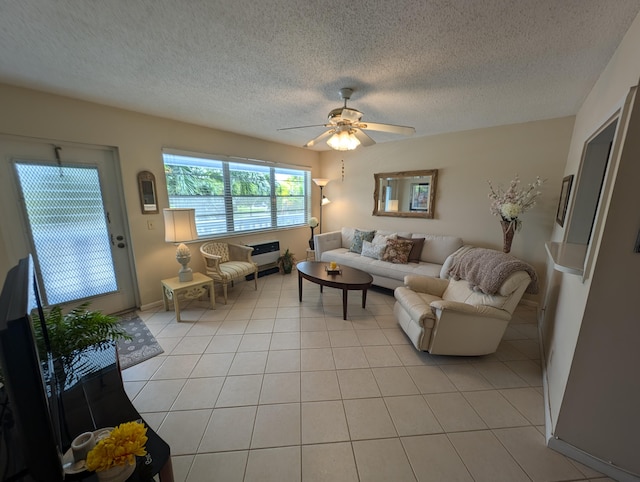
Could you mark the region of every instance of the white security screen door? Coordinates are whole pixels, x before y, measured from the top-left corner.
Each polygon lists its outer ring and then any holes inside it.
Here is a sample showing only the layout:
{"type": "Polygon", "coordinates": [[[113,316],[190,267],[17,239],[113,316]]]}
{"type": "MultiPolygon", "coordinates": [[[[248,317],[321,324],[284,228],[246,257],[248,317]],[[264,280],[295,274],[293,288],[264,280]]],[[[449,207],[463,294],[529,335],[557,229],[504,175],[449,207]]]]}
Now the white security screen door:
{"type": "Polygon", "coordinates": [[[15,192],[20,199],[19,221],[38,266],[45,300],[48,305],[67,304],[73,305],[86,300],[91,301],[91,309],[98,309],[106,313],[122,311],[136,306],[129,247],[126,238],[119,192],[121,184],[117,176],[115,155],[110,149],[84,148],[13,142],[3,144],[3,153],[10,151],[9,156],[15,192]]]}

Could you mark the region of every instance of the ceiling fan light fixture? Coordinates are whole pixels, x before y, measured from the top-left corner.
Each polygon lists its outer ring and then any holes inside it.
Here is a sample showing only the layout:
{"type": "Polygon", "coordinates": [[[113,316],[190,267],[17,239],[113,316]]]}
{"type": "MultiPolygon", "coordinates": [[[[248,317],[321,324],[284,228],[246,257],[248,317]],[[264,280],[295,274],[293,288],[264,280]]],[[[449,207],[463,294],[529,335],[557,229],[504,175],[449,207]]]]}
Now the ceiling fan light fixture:
{"type": "Polygon", "coordinates": [[[333,149],[341,151],[352,150],[356,149],[360,145],[360,141],[354,134],[352,129],[347,130],[342,130],[336,133],[327,140],[327,144],[333,149]]]}

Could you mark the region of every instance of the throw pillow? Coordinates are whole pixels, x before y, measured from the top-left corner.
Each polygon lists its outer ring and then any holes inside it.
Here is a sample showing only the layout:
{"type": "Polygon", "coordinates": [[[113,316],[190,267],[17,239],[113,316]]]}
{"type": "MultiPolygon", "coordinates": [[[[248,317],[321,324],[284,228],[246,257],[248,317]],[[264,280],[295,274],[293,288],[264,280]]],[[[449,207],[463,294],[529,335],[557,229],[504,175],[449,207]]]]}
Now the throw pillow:
{"type": "Polygon", "coordinates": [[[397,264],[407,264],[410,251],[413,245],[410,241],[398,239],[388,239],[385,251],[382,260],[397,264]]]}
{"type": "Polygon", "coordinates": [[[376,233],[372,241],[373,244],[381,245],[386,246],[386,243],[388,239],[397,239],[398,235],[395,233],[393,233],[385,235],[377,233],[376,233]]]}
{"type": "Polygon", "coordinates": [[[368,241],[363,241],[361,255],[364,256],[380,260],[386,248],[386,244],[374,244],[368,241]]]}
{"type": "Polygon", "coordinates": [[[354,235],[353,241],[349,249],[349,251],[361,254],[362,250],[362,245],[363,241],[367,241],[371,242],[375,234],[375,231],[363,231],[356,229],[354,235]]]}
{"type": "Polygon", "coordinates": [[[423,247],[424,246],[425,238],[407,238],[399,236],[398,235],[398,239],[411,241],[412,245],[412,248],[409,255],[409,262],[419,262],[423,247]]]}

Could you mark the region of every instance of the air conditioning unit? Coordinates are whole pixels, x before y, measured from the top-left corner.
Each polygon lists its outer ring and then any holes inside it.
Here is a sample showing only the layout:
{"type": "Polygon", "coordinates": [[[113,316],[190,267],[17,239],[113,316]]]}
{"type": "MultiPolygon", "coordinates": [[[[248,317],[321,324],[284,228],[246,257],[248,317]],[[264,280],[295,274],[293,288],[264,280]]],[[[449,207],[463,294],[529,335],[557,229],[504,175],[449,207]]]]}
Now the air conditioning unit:
{"type": "MultiPolygon", "coordinates": [[[[279,241],[274,240],[250,244],[246,245],[253,247],[252,260],[258,264],[258,277],[278,272],[277,261],[280,256],[280,246],[279,241]]],[[[246,277],[248,280],[253,279],[253,274],[246,277]]]]}

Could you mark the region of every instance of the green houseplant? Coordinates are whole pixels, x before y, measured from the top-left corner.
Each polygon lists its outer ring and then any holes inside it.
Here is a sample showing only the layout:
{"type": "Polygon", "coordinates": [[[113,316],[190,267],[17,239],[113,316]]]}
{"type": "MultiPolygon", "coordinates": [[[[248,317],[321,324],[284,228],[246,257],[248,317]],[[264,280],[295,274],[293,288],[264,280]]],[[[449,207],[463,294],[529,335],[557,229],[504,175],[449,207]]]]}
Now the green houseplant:
{"type": "MultiPolygon", "coordinates": [[[[72,373],[79,368],[77,365],[84,350],[91,346],[103,349],[110,345],[115,340],[132,338],[120,325],[117,317],[106,315],[98,311],[92,311],[88,309],[90,303],[84,302],[64,315],[61,306],[54,306],[44,311],[45,322],[51,346],[52,355],[63,365],[65,372],[72,373]]],[[[35,334],[41,357],[45,354],[45,344],[37,312],[34,316],[35,334]]]]}
{"type": "Polygon", "coordinates": [[[289,251],[288,247],[285,252],[278,258],[277,263],[279,269],[282,274],[291,274],[293,266],[296,262],[295,255],[289,251]]]}

